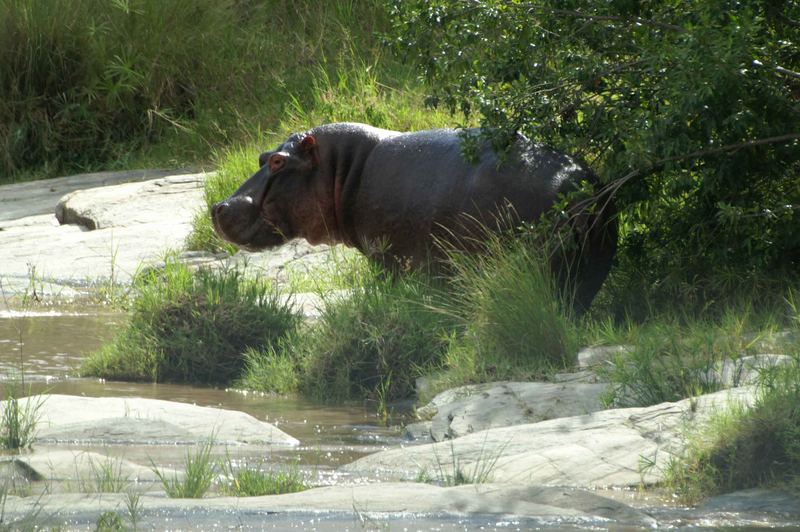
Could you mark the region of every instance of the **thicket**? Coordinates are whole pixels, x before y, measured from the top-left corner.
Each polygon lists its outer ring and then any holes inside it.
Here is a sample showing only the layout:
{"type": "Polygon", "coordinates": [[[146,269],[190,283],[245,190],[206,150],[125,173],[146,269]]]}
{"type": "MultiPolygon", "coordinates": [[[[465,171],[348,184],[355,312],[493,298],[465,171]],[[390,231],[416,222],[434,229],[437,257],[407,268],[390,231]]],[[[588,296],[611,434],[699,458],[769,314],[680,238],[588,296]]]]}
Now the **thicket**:
{"type": "Polygon", "coordinates": [[[722,300],[783,295],[787,278],[796,280],[800,265],[800,45],[800,1],[618,1],[523,1],[395,0],[392,4],[394,49],[416,63],[433,89],[427,102],[478,117],[485,133],[501,151],[515,131],[580,156],[604,178],[603,198],[613,197],[620,212],[622,231],[618,261],[606,292],[611,305],[641,318],[656,310],[678,306],[697,312],[713,308],[722,300]]]}

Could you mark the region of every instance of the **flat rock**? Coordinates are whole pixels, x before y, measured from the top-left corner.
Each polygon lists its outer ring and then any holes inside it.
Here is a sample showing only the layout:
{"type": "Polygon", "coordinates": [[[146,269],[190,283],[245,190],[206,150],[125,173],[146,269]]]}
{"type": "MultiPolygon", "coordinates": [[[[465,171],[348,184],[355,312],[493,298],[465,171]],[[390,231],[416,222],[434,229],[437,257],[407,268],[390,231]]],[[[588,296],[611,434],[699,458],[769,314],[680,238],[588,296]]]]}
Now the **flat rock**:
{"type": "MultiPolygon", "coordinates": [[[[342,524],[329,528],[324,526],[326,519],[343,522],[357,529],[371,528],[384,518],[399,519],[401,524],[417,529],[428,519],[429,526],[450,516],[460,517],[458,530],[464,530],[466,525],[485,523],[484,517],[495,516],[490,522],[532,518],[519,526],[576,524],[602,526],[614,525],[653,526],[656,521],[644,513],[623,504],[586,491],[543,487],[524,488],[493,485],[467,485],[447,488],[418,483],[387,483],[381,484],[322,487],[298,493],[270,496],[242,498],[169,499],[144,495],[139,500],[140,525],[144,528],[163,527],[167,516],[172,528],[211,529],[217,524],[235,523],[241,527],[289,529],[310,518],[316,530],[323,523],[322,530],[343,530],[342,524]]],[[[42,515],[57,515],[60,522],[75,526],[94,524],[101,512],[114,511],[126,516],[126,499],[124,495],[104,494],[94,497],[75,495],[48,495],[24,498],[9,496],[6,502],[5,515],[7,523],[39,509],[42,515]]]]}
{"type": "MultiPolygon", "coordinates": [[[[71,450],[64,450],[41,453],[23,454],[12,457],[0,458],[0,479],[17,479],[31,481],[69,481],[79,484],[90,484],[105,472],[109,473],[110,477],[118,481],[135,482],[155,482],[159,480],[152,468],[143,466],[124,459],[111,457],[91,452],[71,450]]],[[[159,470],[171,478],[178,473],[163,468],[159,470]]]]}
{"type": "Polygon", "coordinates": [[[459,473],[469,476],[484,476],[494,483],[571,486],[580,487],[622,487],[654,484],[662,479],[663,469],[669,458],[684,449],[686,429],[707,421],[712,413],[725,408],[733,402],[751,404],[755,396],[753,388],[737,388],[673,403],[665,403],[649,407],[606,410],[583,415],[509,427],[489,429],[444,442],[397,448],[367,456],[343,467],[344,471],[381,479],[412,479],[423,475],[439,479],[459,473]]]}
{"type": "Polygon", "coordinates": [[[464,386],[442,392],[426,405],[417,410],[417,415],[422,419],[431,419],[430,435],[436,441],[458,437],[485,429],[532,423],[545,420],[586,414],[604,409],[601,398],[607,388],[606,384],[519,382],[499,382],[464,386]]]}
{"type": "Polygon", "coordinates": [[[39,403],[36,442],[58,444],[193,444],[207,441],[213,436],[214,443],[227,445],[248,444],[264,444],[297,445],[298,441],[274,426],[242,412],[153,399],[116,397],[96,398],[54,394],[30,397],[20,400],[23,407],[32,402],[39,403]]]}
{"type": "Polygon", "coordinates": [[[44,214],[52,214],[59,200],[66,194],[78,190],[109,186],[124,183],[149,180],[186,173],[196,173],[196,171],[186,170],[144,169],[145,170],[99,172],[80,174],[50,179],[26,182],[0,186],[0,221],[13,220],[26,217],[44,214]]]}
{"type": "MultiPolygon", "coordinates": [[[[79,297],[95,287],[127,284],[141,267],[160,266],[167,251],[181,249],[191,230],[193,217],[204,208],[203,184],[208,174],[155,171],[90,174],[0,186],[0,288],[5,295],[36,294],[38,298],[68,300],[79,297]]],[[[232,258],[204,252],[191,252],[180,255],[181,260],[192,265],[223,268],[233,263],[247,263],[255,274],[286,284],[293,275],[300,275],[330,260],[330,249],[326,246],[312,246],[300,241],[294,241],[277,249],[255,254],[241,252],[232,258]]]]}
{"type": "Polygon", "coordinates": [[[720,387],[731,387],[758,384],[764,372],[796,363],[794,357],[787,355],[773,354],[745,355],[735,359],[726,359],[716,363],[714,367],[704,372],[701,378],[707,383],[716,385],[720,387]]]}

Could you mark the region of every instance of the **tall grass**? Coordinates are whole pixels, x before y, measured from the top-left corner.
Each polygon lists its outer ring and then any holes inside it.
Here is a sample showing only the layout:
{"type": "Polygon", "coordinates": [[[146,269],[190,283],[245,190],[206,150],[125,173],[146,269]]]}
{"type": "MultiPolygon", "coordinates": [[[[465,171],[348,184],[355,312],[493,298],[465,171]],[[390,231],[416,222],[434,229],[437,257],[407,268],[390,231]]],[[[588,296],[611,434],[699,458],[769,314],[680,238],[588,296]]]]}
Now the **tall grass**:
{"type": "Polygon", "coordinates": [[[546,376],[556,370],[566,368],[573,364],[578,345],[578,328],[563,294],[559,292],[549,265],[547,244],[528,230],[514,235],[487,232],[485,242],[478,244],[478,252],[460,252],[452,249],[448,250],[451,273],[450,282],[451,300],[441,310],[452,315],[462,325],[463,333],[451,337],[444,361],[444,371],[436,375],[433,391],[456,385],[492,380],[527,379],[546,376]]]}
{"type": "Polygon", "coordinates": [[[213,437],[193,452],[188,449],[185,459],[185,467],[182,474],[174,473],[172,477],[153,466],[153,471],[161,481],[168,497],[173,498],[202,498],[211,487],[218,474],[218,463],[212,458],[213,437]]]}
{"type": "Polygon", "coordinates": [[[287,301],[265,282],[246,278],[242,269],[234,268],[218,272],[203,270],[194,273],[171,256],[161,270],[151,270],[137,277],[135,287],[137,294],[128,326],[109,344],[86,359],[81,368],[81,374],[128,380],[172,381],[226,384],[238,377],[245,363],[245,350],[262,347],[277,341],[295,328],[299,318],[287,301]]]}
{"type": "Polygon", "coordinates": [[[5,400],[0,403],[0,448],[12,450],[18,450],[31,447],[35,438],[37,424],[39,419],[39,412],[45,400],[41,397],[31,397],[23,403],[21,399],[21,385],[10,383],[7,387],[5,400]]]}
{"type": "Polygon", "coordinates": [[[370,397],[388,401],[413,395],[417,378],[440,366],[446,343],[446,331],[453,326],[452,319],[437,310],[443,295],[436,283],[421,275],[410,275],[398,278],[387,275],[371,265],[365,265],[358,283],[347,297],[338,297],[328,300],[318,321],[290,340],[299,368],[299,388],[306,394],[319,399],[330,400],[370,397]]]}
{"type": "Polygon", "coordinates": [[[737,386],[743,383],[735,381],[727,383],[716,377],[726,360],[730,364],[745,356],[764,353],[781,354],[788,348],[777,334],[781,320],[776,311],[754,310],[750,307],[734,307],[715,317],[665,315],[653,323],[637,324],[629,321],[614,325],[610,321],[585,323],[584,337],[587,342],[628,346],[607,363],[598,367],[597,372],[611,384],[605,399],[608,405],[617,407],[650,405],[679,400],[716,391],[725,386],[737,386]]]}
{"type": "MultiPolygon", "coordinates": [[[[314,89],[310,72],[347,70],[347,56],[372,57],[379,45],[374,33],[385,27],[384,5],[380,0],[315,2],[310,0],[243,2],[232,0],[57,0],[42,2],[34,0],[1,0],[0,5],[0,175],[50,175],[68,170],[153,163],[174,164],[207,160],[213,149],[251,138],[256,132],[274,129],[285,117],[287,104],[302,108],[314,89]]],[[[413,79],[407,69],[402,78],[413,79]]]]}
{"type": "Polygon", "coordinates": [[[736,407],[717,414],[710,424],[691,436],[685,454],[671,461],[666,472],[666,485],[687,502],[693,503],[700,499],[716,494],[762,486],[782,486],[800,492],[800,358],[796,358],[794,365],[773,374],[762,390],[754,406],[750,408],[736,407]]]}

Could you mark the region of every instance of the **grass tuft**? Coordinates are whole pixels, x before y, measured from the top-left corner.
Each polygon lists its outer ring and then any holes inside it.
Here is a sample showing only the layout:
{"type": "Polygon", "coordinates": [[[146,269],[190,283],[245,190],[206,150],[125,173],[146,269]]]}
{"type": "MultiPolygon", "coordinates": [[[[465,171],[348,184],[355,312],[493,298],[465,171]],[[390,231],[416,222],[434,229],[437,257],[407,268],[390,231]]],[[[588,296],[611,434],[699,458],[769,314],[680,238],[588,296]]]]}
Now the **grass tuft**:
{"type": "Polygon", "coordinates": [[[424,275],[408,275],[396,278],[365,263],[364,268],[356,274],[358,281],[348,296],[329,298],[318,321],[292,338],[290,342],[300,369],[300,389],[308,395],[325,401],[380,396],[384,401],[413,396],[416,378],[429,372],[440,365],[446,342],[445,331],[452,323],[448,316],[436,310],[442,290],[424,275]]]}
{"type": "Polygon", "coordinates": [[[186,455],[184,472],[181,474],[175,473],[171,478],[154,466],[153,471],[161,481],[168,497],[173,498],[202,498],[208,492],[217,476],[218,465],[212,457],[211,453],[214,442],[212,438],[206,442],[195,452],[187,451],[186,455]]]}
{"type": "Polygon", "coordinates": [[[282,494],[303,491],[309,488],[298,466],[294,464],[278,471],[265,471],[260,468],[252,468],[247,463],[237,467],[229,456],[221,466],[228,480],[223,486],[223,492],[229,495],[240,497],[245,497],[282,494]]]}
{"type": "Polygon", "coordinates": [[[128,327],[109,344],[86,359],[81,368],[82,375],[128,380],[167,381],[227,384],[239,376],[245,365],[247,348],[265,348],[295,329],[300,319],[290,304],[265,282],[245,278],[245,272],[237,267],[218,272],[203,270],[192,272],[173,257],[168,257],[164,269],[149,271],[137,277],[135,287],[137,293],[128,327]]]}
{"type": "Polygon", "coordinates": [[[451,333],[444,361],[444,370],[434,377],[432,393],[458,385],[495,380],[525,380],[546,376],[556,370],[567,368],[573,364],[578,345],[578,328],[556,287],[547,259],[547,251],[541,240],[526,232],[510,239],[507,235],[489,233],[478,254],[448,251],[452,272],[449,289],[452,295],[441,310],[455,318],[463,330],[462,334],[451,333]]]}
{"type": "Polygon", "coordinates": [[[30,398],[22,404],[19,386],[13,383],[8,386],[6,400],[0,403],[2,410],[0,417],[0,447],[11,450],[19,450],[31,447],[35,438],[37,424],[39,417],[39,411],[45,401],[43,397],[30,398]]]}

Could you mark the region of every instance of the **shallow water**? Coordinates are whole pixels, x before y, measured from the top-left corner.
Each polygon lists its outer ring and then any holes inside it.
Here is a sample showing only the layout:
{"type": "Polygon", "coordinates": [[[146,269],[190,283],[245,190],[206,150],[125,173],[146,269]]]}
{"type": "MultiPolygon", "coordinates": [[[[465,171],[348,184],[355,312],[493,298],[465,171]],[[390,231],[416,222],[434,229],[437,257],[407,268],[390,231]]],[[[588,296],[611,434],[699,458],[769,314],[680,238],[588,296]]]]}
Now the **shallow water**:
{"type": "MultiPolygon", "coordinates": [[[[4,388],[3,381],[17,380],[24,374],[26,391],[98,397],[138,397],[167,400],[242,411],[275,425],[301,442],[300,447],[284,448],[251,446],[236,451],[237,457],[277,464],[290,462],[299,464],[315,476],[318,483],[327,484],[336,480],[335,468],[362,456],[400,442],[399,428],[382,426],[370,405],[323,405],[298,398],[280,397],[207,387],[167,384],[117,382],[73,377],[84,356],[100,347],[124,325],[126,318],[124,314],[104,312],[62,312],[46,310],[22,313],[0,312],[0,388],[4,388]]],[[[153,462],[160,466],[173,466],[182,463],[187,449],[174,446],[111,446],[101,447],[82,445],[72,448],[125,457],[141,463],[153,462]]],[[[48,450],[50,446],[38,445],[37,450],[48,450]]],[[[70,449],[66,444],[51,448],[70,449]]]]}

